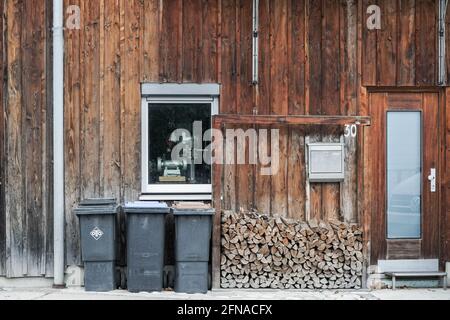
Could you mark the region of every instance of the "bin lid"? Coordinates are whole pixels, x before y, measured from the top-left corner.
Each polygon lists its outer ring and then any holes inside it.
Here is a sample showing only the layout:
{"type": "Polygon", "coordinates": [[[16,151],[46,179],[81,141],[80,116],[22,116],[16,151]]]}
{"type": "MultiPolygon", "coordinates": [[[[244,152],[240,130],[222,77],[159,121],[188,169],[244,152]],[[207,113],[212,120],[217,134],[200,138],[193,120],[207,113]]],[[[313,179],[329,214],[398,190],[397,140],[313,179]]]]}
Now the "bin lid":
{"type": "Polygon", "coordinates": [[[127,213],[136,213],[149,214],[153,213],[158,214],[166,214],[170,213],[170,209],[167,205],[166,203],[153,201],[138,201],[134,202],[130,202],[128,203],[124,206],[124,211],[127,213]]]}
{"type": "Polygon", "coordinates": [[[74,209],[74,213],[78,216],[87,215],[113,215],[117,214],[118,209],[118,205],[110,205],[106,206],[80,206],[74,209]]]}
{"type": "Polygon", "coordinates": [[[202,202],[178,202],[172,207],[172,211],[174,215],[179,215],[177,216],[184,215],[214,215],[215,213],[215,209],[213,208],[208,204],[206,204],[202,202]]]}
{"type": "Polygon", "coordinates": [[[108,206],[108,205],[112,206],[117,204],[117,199],[113,198],[89,198],[81,201],[79,205],[80,207],[91,206],[108,206]]]}

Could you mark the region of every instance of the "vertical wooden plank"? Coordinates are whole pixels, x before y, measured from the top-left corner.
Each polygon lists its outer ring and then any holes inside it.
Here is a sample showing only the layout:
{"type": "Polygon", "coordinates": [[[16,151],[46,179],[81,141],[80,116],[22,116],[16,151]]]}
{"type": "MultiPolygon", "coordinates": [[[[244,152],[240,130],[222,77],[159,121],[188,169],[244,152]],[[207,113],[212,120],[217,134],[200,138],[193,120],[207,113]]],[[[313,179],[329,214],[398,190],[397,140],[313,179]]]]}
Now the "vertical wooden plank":
{"type": "Polygon", "coordinates": [[[336,115],[340,114],[340,107],[339,103],[340,99],[340,63],[340,37],[339,39],[340,32],[340,7],[338,1],[330,0],[325,0],[323,9],[324,29],[327,32],[323,32],[322,37],[323,41],[322,46],[322,61],[321,59],[323,83],[321,88],[322,92],[322,115],[336,115]]]}
{"type": "Polygon", "coordinates": [[[5,188],[6,223],[7,271],[7,277],[22,277],[24,273],[22,262],[24,258],[23,252],[24,248],[24,237],[23,233],[25,226],[23,219],[24,206],[23,201],[25,196],[23,185],[23,181],[25,174],[23,170],[22,111],[22,81],[21,77],[22,73],[21,47],[22,9],[22,1],[17,0],[6,2],[7,28],[8,32],[6,41],[7,49],[7,76],[8,80],[7,87],[6,122],[6,152],[8,159],[6,165],[5,188]]]}
{"type": "Polygon", "coordinates": [[[222,16],[222,32],[221,36],[222,44],[221,57],[222,63],[222,73],[221,81],[222,85],[221,100],[221,108],[220,112],[224,114],[234,114],[237,110],[237,103],[235,97],[236,92],[237,76],[236,49],[236,17],[235,10],[236,0],[224,0],[221,2],[222,6],[221,10],[222,16]]]}
{"type": "Polygon", "coordinates": [[[381,18],[382,22],[382,27],[380,31],[379,46],[378,85],[385,86],[394,86],[396,83],[397,59],[398,32],[397,17],[397,1],[387,0],[380,0],[380,5],[382,12],[381,18]]]}
{"type": "MultiPolygon", "coordinates": [[[[237,22],[238,52],[238,83],[236,96],[238,100],[238,114],[253,114],[253,97],[252,72],[252,1],[238,1],[237,14],[238,18],[237,22]]],[[[253,207],[254,184],[253,177],[254,177],[253,166],[249,162],[250,144],[252,140],[246,138],[245,141],[238,140],[237,149],[238,154],[242,152],[246,155],[246,159],[245,164],[237,164],[236,190],[238,207],[250,211],[253,207]]],[[[250,126],[237,126],[238,128],[248,132],[254,128],[250,126]]]]}
{"type": "Polygon", "coordinates": [[[271,15],[270,0],[261,0],[260,3],[259,14],[260,18],[259,27],[259,60],[258,65],[259,75],[259,79],[257,87],[257,111],[259,115],[266,115],[270,114],[271,106],[270,108],[271,98],[271,57],[270,36],[271,32],[270,28],[271,22],[271,15]]]}
{"type": "Polygon", "coordinates": [[[46,150],[43,154],[42,173],[42,178],[44,202],[43,207],[43,214],[46,220],[45,225],[46,241],[45,245],[46,249],[45,264],[41,267],[45,268],[44,272],[46,277],[53,277],[54,273],[53,244],[54,244],[53,237],[53,172],[52,168],[53,150],[53,127],[52,123],[53,109],[53,94],[51,89],[53,80],[52,51],[52,34],[51,32],[53,23],[52,4],[52,0],[46,0],[44,12],[46,29],[45,30],[45,75],[42,80],[43,84],[42,94],[44,97],[45,112],[42,132],[43,134],[42,140],[46,150]]]}
{"type": "MultiPolygon", "coordinates": [[[[322,33],[322,46],[323,50],[322,61],[323,83],[322,94],[322,114],[327,115],[335,115],[340,114],[341,109],[340,104],[340,91],[341,81],[340,72],[341,68],[340,61],[340,44],[343,39],[340,39],[340,6],[339,1],[325,0],[323,7],[323,24],[325,32],[322,33]]],[[[321,197],[322,205],[322,219],[326,220],[331,219],[340,220],[340,185],[337,183],[327,183],[322,185],[322,193],[321,197]]],[[[327,128],[322,130],[323,137],[322,142],[341,142],[336,128],[327,128]]]]}
{"type": "Polygon", "coordinates": [[[287,152],[289,153],[288,160],[287,176],[288,194],[288,217],[297,220],[304,220],[306,216],[305,213],[305,203],[306,197],[305,182],[306,178],[305,153],[305,142],[303,130],[298,128],[289,128],[289,139],[287,152]]]}
{"type": "MultiPolygon", "coordinates": [[[[309,212],[306,219],[315,219],[320,220],[323,216],[322,211],[323,213],[322,202],[322,184],[318,183],[308,183],[310,188],[309,193],[309,212]]],[[[307,138],[309,143],[315,143],[322,141],[321,135],[317,133],[320,132],[320,128],[316,126],[312,126],[314,127],[309,128],[307,138]]]]}
{"type": "MultiPolygon", "coordinates": [[[[237,86],[238,110],[238,114],[253,114],[253,96],[252,73],[252,9],[253,5],[251,1],[244,1],[240,0],[238,6],[238,30],[237,34],[238,46],[238,77],[239,81],[237,86]]],[[[253,198],[254,194],[253,167],[249,162],[250,158],[250,147],[251,139],[245,138],[245,148],[241,145],[237,152],[244,152],[246,156],[245,164],[238,164],[236,182],[237,206],[246,210],[250,210],[254,207],[253,198]]],[[[238,126],[238,128],[248,132],[254,128],[251,126],[238,126]]]]}
{"type": "Polygon", "coordinates": [[[366,129],[368,134],[368,149],[365,155],[367,157],[367,167],[368,173],[365,179],[368,183],[367,187],[369,199],[367,210],[371,218],[371,264],[376,264],[379,259],[384,259],[386,254],[386,226],[384,217],[385,207],[384,198],[385,200],[385,175],[379,172],[384,172],[385,164],[385,160],[384,156],[385,152],[383,147],[386,135],[384,132],[385,124],[384,116],[385,112],[387,95],[378,93],[370,95],[370,113],[373,118],[372,126],[366,129]]]}
{"type": "Polygon", "coordinates": [[[362,31],[362,74],[362,84],[366,86],[372,86],[377,84],[377,43],[378,39],[377,34],[377,30],[369,30],[367,26],[367,20],[369,17],[367,10],[370,5],[378,5],[378,1],[370,0],[362,0],[362,21],[361,25],[362,31]]]}
{"type": "Polygon", "coordinates": [[[444,217],[443,232],[444,239],[443,248],[444,252],[443,257],[446,261],[450,261],[450,89],[447,87],[445,95],[445,107],[444,111],[445,117],[443,120],[443,128],[446,128],[446,138],[445,153],[444,158],[442,164],[446,169],[444,173],[445,178],[443,179],[442,184],[444,187],[444,192],[443,201],[444,205],[443,207],[444,211],[443,213],[444,217]]]}
{"type": "Polygon", "coordinates": [[[42,81],[45,71],[45,51],[43,37],[45,33],[45,22],[44,17],[45,2],[34,4],[24,1],[22,13],[24,17],[22,28],[22,84],[23,96],[22,107],[25,114],[23,133],[24,137],[24,146],[25,186],[26,193],[24,200],[26,208],[24,214],[25,225],[23,230],[26,235],[24,239],[24,268],[28,276],[40,276],[43,269],[45,275],[45,217],[43,216],[42,169],[43,157],[42,130],[43,112],[45,108],[42,93],[42,81]]]}
{"type": "Polygon", "coordinates": [[[358,191],[358,175],[357,177],[358,169],[357,165],[358,145],[358,141],[359,137],[355,138],[350,136],[348,137],[344,137],[345,151],[345,168],[346,176],[341,188],[341,208],[344,221],[348,223],[358,223],[357,201],[358,191]]]}
{"type": "Polygon", "coordinates": [[[6,221],[5,194],[4,190],[5,184],[5,168],[6,164],[5,159],[5,137],[4,133],[5,127],[5,88],[6,90],[5,72],[4,67],[7,63],[5,58],[4,49],[4,19],[5,11],[4,2],[0,0],[0,24],[1,28],[0,37],[0,78],[2,81],[0,87],[0,276],[6,276],[6,221]]]}
{"type": "Polygon", "coordinates": [[[218,82],[218,74],[217,65],[219,57],[218,56],[218,26],[219,4],[219,0],[202,0],[202,19],[203,23],[202,28],[203,43],[202,48],[202,72],[200,82],[213,83],[218,82]]]}
{"type": "MultiPolygon", "coordinates": [[[[288,95],[288,47],[288,0],[274,1],[270,2],[272,17],[271,16],[270,28],[272,36],[270,40],[271,56],[271,113],[279,115],[287,115],[289,110],[288,95]]],[[[271,204],[272,214],[284,216],[287,216],[288,212],[287,185],[287,163],[288,141],[288,127],[274,127],[274,129],[279,130],[279,154],[277,155],[272,145],[272,157],[279,157],[279,168],[277,172],[272,174],[272,189],[271,204]]]]}
{"type": "Polygon", "coordinates": [[[436,85],[436,76],[437,72],[436,67],[437,60],[436,37],[431,35],[437,35],[437,19],[436,15],[437,9],[436,2],[432,0],[417,0],[416,5],[416,40],[415,38],[416,46],[416,85],[436,85]]]}
{"type": "Polygon", "coordinates": [[[144,3],[144,14],[143,29],[144,29],[142,42],[143,50],[143,65],[140,69],[144,72],[140,79],[144,82],[156,82],[159,80],[160,48],[160,35],[161,37],[160,29],[161,25],[160,16],[160,0],[146,0],[144,3]]]}
{"type": "Polygon", "coordinates": [[[84,74],[82,86],[84,93],[84,99],[82,109],[82,130],[81,153],[81,172],[82,198],[90,198],[100,196],[100,100],[100,1],[89,1],[84,4],[85,16],[83,50],[84,59],[83,70],[84,74]]]}
{"type": "Polygon", "coordinates": [[[270,31],[272,36],[270,40],[271,58],[271,113],[277,115],[288,115],[288,71],[287,48],[288,44],[287,37],[287,0],[280,0],[276,1],[272,0],[270,3],[271,15],[270,31]]]}
{"type": "MultiPolygon", "coordinates": [[[[102,196],[107,197],[120,198],[120,184],[121,186],[120,163],[121,159],[120,152],[120,138],[121,134],[120,121],[120,38],[120,5],[119,0],[105,0],[104,7],[104,25],[101,26],[104,34],[104,41],[100,44],[104,49],[104,71],[102,84],[103,88],[103,103],[101,107],[103,111],[102,119],[103,123],[103,132],[101,132],[102,142],[102,150],[103,164],[102,168],[103,174],[102,186],[103,184],[102,196]]],[[[139,104],[134,107],[139,109],[139,104]]]]}
{"type": "Polygon", "coordinates": [[[252,1],[244,1],[240,0],[237,15],[238,13],[238,34],[238,49],[239,47],[238,56],[238,88],[237,86],[238,107],[237,112],[240,114],[253,114],[253,97],[252,74],[252,1]]]}
{"type": "Polygon", "coordinates": [[[437,93],[423,93],[423,125],[423,144],[424,148],[423,157],[424,155],[423,181],[426,181],[423,192],[423,200],[426,205],[423,211],[423,233],[422,250],[423,258],[428,259],[436,258],[439,254],[440,250],[440,236],[439,223],[440,219],[439,196],[437,192],[433,193],[430,192],[430,185],[427,180],[432,167],[438,169],[439,153],[439,139],[438,130],[436,130],[436,124],[439,120],[439,101],[437,93]]]}
{"type": "MultiPolygon", "coordinates": [[[[310,115],[322,115],[323,77],[324,75],[322,67],[323,56],[322,39],[324,31],[323,20],[322,16],[323,10],[323,1],[314,1],[310,0],[308,7],[308,27],[307,31],[309,35],[308,39],[309,75],[309,86],[308,91],[309,103],[306,107],[310,115]]],[[[321,219],[322,215],[322,184],[311,183],[309,193],[309,211],[308,218],[312,218],[321,219]]],[[[308,138],[310,143],[321,142],[320,127],[310,127],[308,131],[308,138]]]]}
{"type": "MultiPolygon", "coordinates": [[[[182,46],[180,42],[181,37],[180,28],[182,26],[182,22],[180,19],[180,13],[182,9],[182,0],[173,0],[171,1],[163,1],[161,42],[160,57],[160,80],[163,82],[177,82],[182,80],[179,76],[182,70],[179,69],[179,63],[181,61],[182,46]]],[[[133,32],[138,32],[138,30],[133,30],[133,32]]],[[[130,47],[130,50],[135,50],[130,47]]]]}
{"type": "MultiPolygon", "coordinates": [[[[123,30],[124,46],[122,54],[122,76],[123,80],[122,84],[124,92],[124,103],[121,110],[122,128],[121,142],[122,158],[122,190],[125,201],[135,201],[138,197],[140,193],[140,148],[141,144],[140,133],[140,102],[139,73],[140,67],[139,63],[140,45],[140,36],[142,3],[138,0],[122,2],[124,13],[123,30]]],[[[175,76],[173,70],[168,73],[170,77],[175,76]]]]}
{"type": "Polygon", "coordinates": [[[309,86],[309,106],[308,110],[311,115],[322,115],[322,105],[321,103],[323,78],[322,65],[322,56],[323,52],[322,47],[322,1],[310,1],[309,8],[309,19],[308,23],[309,27],[308,31],[309,33],[309,45],[308,43],[309,50],[308,54],[309,58],[309,86]]]}
{"type": "Polygon", "coordinates": [[[397,85],[402,86],[413,86],[415,83],[415,43],[414,39],[415,29],[415,12],[416,0],[399,0],[399,9],[398,7],[399,16],[400,38],[398,46],[398,72],[397,85]]]}
{"type": "MultiPolygon", "coordinates": [[[[342,216],[341,212],[340,191],[340,183],[326,183],[322,185],[322,193],[321,197],[322,205],[322,219],[327,220],[341,220],[342,216]]],[[[329,127],[331,128],[324,129],[323,134],[322,142],[331,143],[340,143],[340,133],[341,131],[337,128],[329,127]]],[[[347,201],[351,199],[346,199],[347,201]]]]}
{"type": "Polygon", "coordinates": [[[272,144],[271,151],[272,160],[273,162],[275,157],[278,157],[279,165],[278,170],[272,172],[271,203],[271,210],[273,215],[284,216],[288,216],[288,184],[287,180],[288,168],[288,155],[289,149],[288,142],[289,128],[286,126],[275,127],[272,129],[279,130],[279,154],[276,153],[272,144]]]}
{"type": "MultiPolygon", "coordinates": [[[[221,265],[221,242],[222,234],[221,230],[222,224],[222,190],[224,174],[224,164],[216,161],[213,165],[213,207],[216,209],[214,219],[212,237],[212,288],[217,289],[221,287],[221,275],[220,271],[221,265]]],[[[214,124],[213,125],[214,129],[222,131],[222,128],[214,124]]],[[[224,141],[214,141],[215,145],[221,143],[224,148],[224,141]]],[[[219,158],[220,155],[216,153],[214,156],[219,158]]],[[[221,156],[223,157],[224,153],[222,152],[221,156]]]]}
{"type": "MultiPolygon", "coordinates": [[[[260,20],[259,29],[259,62],[258,60],[259,79],[256,91],[256,107],[258,115],[265,115],[270,114],[271,106],[271,61],[270,38],[271,13],[270,6],[270,0],[261,0],[259,11],[260,20]]],[[[263,168],[259,160],[255,172],[255,208],[260,212],[266,214],[271,214],[271,176],[260,174],[263,168]]],[[[270,156],[270,143],[264,144],[261,140],[261,134],[260,136],[258,150],[266,150],[270,156]]],[[[270,142],[270,128],[257,127],[259,133],[264,129],[268,130],[267,141],[270,142]]]]}
{"type": "Polygon", "coordinates": [[[255,207],[258,212],[268,215],[271,214],[271,206],[272,184],[272,177],[269,175],[263,174],[262,170],[267,171],[268,166],[262,165],[261,162],[261,154],[271,157],[271,132],[270,128],[266,128],[258,127],[257,129],[259,134],[258,149],[258,157],[259,161],[255,171],[255,207]],[[265,136],[265,140],[261,137],[265,136]]]}
{"type": "Polygon", "coordinates": [[[341,47],[341,67],[340,65],[341,80],[340,84],[341,90],[341,102],[340,111],[341,115],[357,115],[358,113],[357,107],[358,95],[358,43],[357,39],[358,35],[358,8],[356,0],[347,0],[342,2],[341,9],[341,13],[342,21],[340,22],[340,26],[342,38],[340,39],[341,47]]]}
{"type": "MultiPolygon", "coordinates": [[[[353,0],[342,1],[341,12],[341,30],[344,30],[341,40],[341,52],[342,56],[341,75],[341,115],[354,115],[358,114],[358,37],[358,6],[357,1],[353,0]]],[[[346,173],[346,177],[340,188],[341,206],[341,211],[344,221],[358,223],[357,201],[358,197],[358,178],[357,155],[357,139],[350,137],[343,139],[345,144],[346,152],[345,167],[346,173]]]]}
{"type": "MultiPolygon", "coordinates": [[[[258,65],[259,75],[255,93],[255,105],[257,114],[270,114],[270,4],[269,0],[260,0],[259,15],[260,19],[259,28],[259,58],[258,65]]],[[[262,167],[259,160],[255,170],[255,209],[266,214],[270,214],[270,196],[271,180],[270,176],[262,175],[261,172],[262,167]]],[[[259,140],[258,151],[262,147],[261,140],[259,140]]],[[[262,128],[258,127],[256,128],[259,133],[262,128]]],[[[265,145],[263,146],[266,148],[269,146],[265,145]]]]}
{"type": "MultiPolygon", "coordinates": [[[[193,82],[197,83],[201,82],[202,68],[203,70],[202,61],[202,50],[203,52],[202,33],[203,18],[202,11],[202,0],[184,0],[182,8],[183,12],[182,28],[183,32],[182,60],[183,66],[182,72],[183,76],[183,82],[193,82]]],[[[171,24],[175,23],[171,20],[171,24]]]]}
{"type": "MultiPolygon", "coordinates": [[[[66,263],[69,265],[79,265],[81,262],[79,240],[79,233],[78,218],[72,213],[73,208],[81,198],[81,191],[80,187],[81,181],[80,163],[81,141],[81,85],[82,81],[81,44],[81,34],[80,30],[72,30],[68,29],[65,33],[65,48],[66,56],[64,73],[65,77],[65,146],[65,212],[66,228],[65,232],[66,250],[66,263]]],[[[81,6],[81,2],[65,0],[65,8],[72,4],[81,6]]],[[[81,11],[81,26],[84,26],[84,11],[81,11]]]]}
{"type": "Polygon", "coordinates": [[[304,35],[305,31],[305,1],[290,0],[290,9],[288,12],[288,22],[289,26],[288,30],[289,42],[288,58],[289,64],[289,79],[288,83],[289,87],[289,115],[301,115],[305,114],[305,39],[304,35]]]}
{"type": "MultiPolygon", "coordinates": [[[[222,23],[221,30],[221,63],[222,67],[221,80],[222,85],[221,100],[221,108],[220,112],[224,114],[234,114],[237,110],[236,87],[237,89],[237,68],[236,35],[236,0],[221,0],[222,23]]],[[[223,194],[224,198],[223,202],[225,210],[236,209],[236,168],[234,164],[229,164],[231,159],[235,159],[235,154],[228,150],[225,153],[226,160],[224,170],[223,194]]]]}
{"type": "MultiPolygon", "coordinates": [[[[447,83],[449,80],[447,79],[450,79],[450,50],[446,50],[446,65],[447,83]]],[[[450,6],[448,6],[447,9],[445,22],[446,26],[446,30],[450,30],[450,13],[449,15],[450,10],[450,6]]],[[[447,49],[450,45],[450,32],[446,32],[446,47],[447,49]]]]}

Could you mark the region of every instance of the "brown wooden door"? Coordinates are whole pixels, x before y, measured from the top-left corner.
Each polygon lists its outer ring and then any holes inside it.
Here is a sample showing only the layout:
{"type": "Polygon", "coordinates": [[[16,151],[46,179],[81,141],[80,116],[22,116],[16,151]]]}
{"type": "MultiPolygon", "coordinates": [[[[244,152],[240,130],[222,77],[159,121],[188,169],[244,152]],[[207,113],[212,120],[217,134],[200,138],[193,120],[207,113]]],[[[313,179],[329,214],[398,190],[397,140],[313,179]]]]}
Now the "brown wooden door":
{"type": "Polygon", "coordinates": [[[369,129],[366,138],[366,159],[371,221],[371,265],[380,260],[439,258],[439,212],[438,201],[439,183],[438,179],[439,133],[439,95],[435,93],[373,93],[370,97],[370,112],[373,124],[369,129]],[[430,178],[435,168],[435,180],[430,178]]]}

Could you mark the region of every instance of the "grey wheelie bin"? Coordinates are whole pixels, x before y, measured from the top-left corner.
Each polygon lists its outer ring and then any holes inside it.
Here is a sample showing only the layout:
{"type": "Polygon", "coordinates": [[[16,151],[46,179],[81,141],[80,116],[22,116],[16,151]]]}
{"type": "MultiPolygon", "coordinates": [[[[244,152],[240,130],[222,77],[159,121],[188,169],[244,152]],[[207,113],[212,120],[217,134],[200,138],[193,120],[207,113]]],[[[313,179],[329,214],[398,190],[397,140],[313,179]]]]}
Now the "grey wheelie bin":
{"type": "Polygon", "coordinates": [[[209,268],[210,246],[212,227],[212,218],[216,211],[208,206],[203,205],[187,204],[180,203],[172,209],[175,219],[176,240],[175,245],[176,272],[175,285],[175,291],[182,293],[207,293],[209,286],[209,268]]]}
{"type": "Polygon", "coordinates": [[[116,218],[118,207],[115,199],[88,199],[81,202],[79,206],[74,211],[79,218],[80,224],[82,259],[84,263],[85,291],[104,292],[111,291],[117,289],[117,283],[115,266],[116,258],[116,218]]]}
{"type": "Polygon", "coordinates": [[[149,292],[162,291],[163,287],[163,281],[165,237],[165,223],[166,215],[170,213],[170,209],[165,203],[153,202],[140,202],[129,203],[123,208],[127,216],[127,283],[128,291],[133,292],[149,292]]]}

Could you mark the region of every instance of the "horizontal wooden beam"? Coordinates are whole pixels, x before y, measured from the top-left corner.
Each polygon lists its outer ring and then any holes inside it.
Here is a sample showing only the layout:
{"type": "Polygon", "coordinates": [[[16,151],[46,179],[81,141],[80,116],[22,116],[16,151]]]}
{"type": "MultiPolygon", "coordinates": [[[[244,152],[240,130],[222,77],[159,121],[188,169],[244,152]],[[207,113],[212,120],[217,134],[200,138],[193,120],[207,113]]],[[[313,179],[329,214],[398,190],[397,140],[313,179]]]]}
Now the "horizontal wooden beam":
{"type": "Polygon", "coordinates": [[[351,125],[355,124],[363,126],[371,126],[371,118],[362,116],[288,116],[266,115],[235,115],[223,114],[221,115],[217,115],[213,117],[214,125],[219,126],[227,124],[258,125],[325,125],[351,125]]]}

